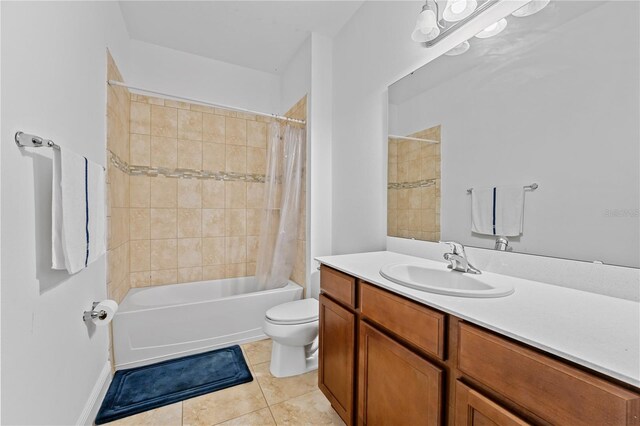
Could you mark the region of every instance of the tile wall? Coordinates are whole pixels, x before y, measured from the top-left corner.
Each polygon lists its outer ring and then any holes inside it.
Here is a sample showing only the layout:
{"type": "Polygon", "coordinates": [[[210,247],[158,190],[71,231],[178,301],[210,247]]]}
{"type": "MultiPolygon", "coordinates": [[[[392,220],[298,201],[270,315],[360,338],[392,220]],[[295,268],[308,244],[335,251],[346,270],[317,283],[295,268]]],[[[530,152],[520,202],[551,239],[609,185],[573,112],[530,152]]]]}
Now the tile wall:
{"type": "MultiPolygon", "coordinates": [[[[128,162],[130,149],[129,140],[130,94],[126,88],[115,86],[107,86],[107,179],[107,254],[108,269],[107,274],[107,285],[109,298],[120,302],[130,288],[129,281],[130,276],[129,267],[130,231],[129,214],[129,183],[130,179],[126,166],[113,160],[118,157],[124,163],[128,162]]],[[[122,81],[122,77],[111,55],[107,52],[107,78],[122,81]]]]}
{"type": "Polygon", "coordinates": [[[441,163],[440,152],[441,130],[440,125],[408,135],[412,137],[432,140],[438,143],[432,143],[389,138],[388,168],[388,215],[388,236],[434,241],[440,241],[440,169],[441,163]]]}

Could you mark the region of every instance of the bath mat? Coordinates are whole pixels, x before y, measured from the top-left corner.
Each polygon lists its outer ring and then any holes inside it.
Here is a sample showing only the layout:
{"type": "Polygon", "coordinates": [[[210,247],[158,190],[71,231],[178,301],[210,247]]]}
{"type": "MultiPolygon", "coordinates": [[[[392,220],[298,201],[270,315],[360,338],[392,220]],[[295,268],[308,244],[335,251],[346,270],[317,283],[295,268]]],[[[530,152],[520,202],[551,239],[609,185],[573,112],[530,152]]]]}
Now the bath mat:
{"type": "Polygon", "coordinates": [[[112,421],[204,394],[252,381],[253,380],[239,345],[162,362],[141,367],[117,371],[103,401],[95,421],[97,425],[112,421]]]}

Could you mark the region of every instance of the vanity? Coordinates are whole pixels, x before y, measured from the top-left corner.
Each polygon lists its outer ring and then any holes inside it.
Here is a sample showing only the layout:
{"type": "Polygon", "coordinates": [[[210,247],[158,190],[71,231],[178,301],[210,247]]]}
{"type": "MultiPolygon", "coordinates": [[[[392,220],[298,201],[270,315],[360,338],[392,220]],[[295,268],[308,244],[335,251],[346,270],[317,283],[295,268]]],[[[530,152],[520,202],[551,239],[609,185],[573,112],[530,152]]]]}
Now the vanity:
{"type": "Polygon", "coordinates": [[[383,277],[379,272],[384,265],[405,263],[446,270],[445,263],[389,252],[375,252],[317,258],[321,264],[319,387],[346,424],[443,425],[640,425],[640,383],[638,367],[638,303],[513,277],[499,276],[512,282],[514,292],[504,297],[480,298],[436,294],[401,285],[383,277]],[[629,324],[613,331],[611,324],[629,324]],[[610,324],[601,319],[615,316],[610,324]]]}

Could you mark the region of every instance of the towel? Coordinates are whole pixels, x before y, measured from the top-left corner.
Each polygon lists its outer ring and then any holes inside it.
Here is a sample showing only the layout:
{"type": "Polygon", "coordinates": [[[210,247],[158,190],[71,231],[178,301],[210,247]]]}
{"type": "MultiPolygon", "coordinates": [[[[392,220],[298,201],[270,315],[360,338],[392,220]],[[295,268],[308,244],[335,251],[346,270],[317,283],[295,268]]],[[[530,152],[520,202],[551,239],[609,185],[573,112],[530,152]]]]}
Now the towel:
{"type": "Polygon", "coordinates": [[[70,274],[74,274],[87,266],[105,253],[105,178],[102,166],[68,150],[54,150],[52,186],[52,269],[66,269],[70,274]]]}
{"type": "Polygon", "coordinates": [[[524,188],[521,186],[507,186],[503,187],[480,188],[472,190],[472,232],[486,235],[511,236],[518,236],[522,234],[523,226],[524,196],[524,188]]]}

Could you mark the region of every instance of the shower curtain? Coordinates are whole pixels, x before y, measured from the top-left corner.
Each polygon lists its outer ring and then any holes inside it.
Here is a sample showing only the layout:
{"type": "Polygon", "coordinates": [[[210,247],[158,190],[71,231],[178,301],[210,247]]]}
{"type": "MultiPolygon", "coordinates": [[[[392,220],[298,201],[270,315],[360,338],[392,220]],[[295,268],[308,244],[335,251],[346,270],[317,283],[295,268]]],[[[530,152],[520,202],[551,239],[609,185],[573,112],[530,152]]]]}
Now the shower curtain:
{"type": "Polygon", "coordinates": [[[292,272],[296,256],[298,223],[299,219],[302,188],[303,158],[305,146],[305,129],[289,125],[284,125],[273,122],[269,128],[269,141],[265,182],[265,188],[256,271],[258,290],[268,290],[286,285],[292,272]]]}

